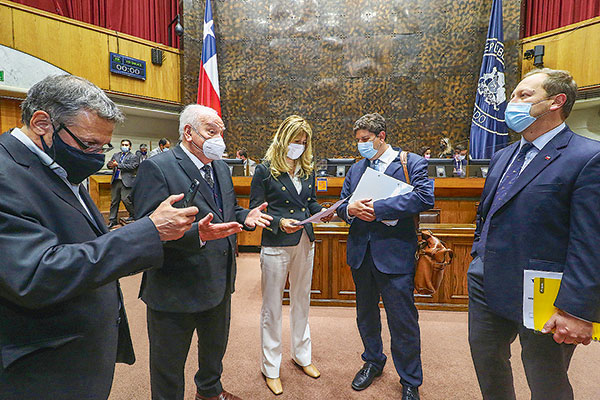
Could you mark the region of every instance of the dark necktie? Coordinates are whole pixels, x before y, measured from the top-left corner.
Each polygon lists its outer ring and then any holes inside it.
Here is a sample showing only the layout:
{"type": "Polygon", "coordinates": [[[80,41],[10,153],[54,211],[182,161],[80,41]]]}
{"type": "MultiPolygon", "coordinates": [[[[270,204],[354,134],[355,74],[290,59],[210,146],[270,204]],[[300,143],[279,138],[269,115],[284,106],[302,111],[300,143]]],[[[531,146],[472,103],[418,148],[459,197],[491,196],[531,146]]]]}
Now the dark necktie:
{"type": "Polygon", "coordinates": [[[202,167],[202,169],[204,172],[204,178],[205,180],[213,191],[214,193],[214,181],[212,177],[212,167],[208,164],[207,164],[202,167]]]}
{"type": "Polygon", "coordinates": [[[489,215],[495,212],[503,203],[503,201],[511,188],[518,178],[524,163],[526,154],[534,146],[530,143],[525,143],[521,148],[517,156],[502,179],[496,191],[492,205],[488,214],[489,215]]]}

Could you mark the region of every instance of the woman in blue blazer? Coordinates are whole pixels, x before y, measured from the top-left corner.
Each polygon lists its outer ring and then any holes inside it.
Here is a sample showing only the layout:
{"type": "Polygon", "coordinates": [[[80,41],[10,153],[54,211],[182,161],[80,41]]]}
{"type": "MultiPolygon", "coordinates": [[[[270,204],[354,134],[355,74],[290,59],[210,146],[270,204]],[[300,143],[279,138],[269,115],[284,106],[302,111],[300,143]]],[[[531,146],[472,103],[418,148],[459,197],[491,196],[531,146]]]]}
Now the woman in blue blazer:
{"type": "Polygon", "coordinates": [[[268,202],[266,213],[274,217],[270,227],[263,230],[261,245],[262,294],[261,327],[262,357],[261,369],[268,386],[277,395],[283,391],[279,375],[281,352],[282,298],[286,279],[289,272],[290,292],[291,355],[293,360],[309,376],[317,378],[321,375],[311,361],[311,341],[308,320],[314,251],[314,234],[312,224],[296,226],[295,222],[301,221],[322,210],[316,199],[315,180],[311,142],[312,132],[310,125],[303,118],[294,115],[285,119],[278,129],[264,158],[264,162],[256,167],[251,186],[250,205],[268,202]]]}

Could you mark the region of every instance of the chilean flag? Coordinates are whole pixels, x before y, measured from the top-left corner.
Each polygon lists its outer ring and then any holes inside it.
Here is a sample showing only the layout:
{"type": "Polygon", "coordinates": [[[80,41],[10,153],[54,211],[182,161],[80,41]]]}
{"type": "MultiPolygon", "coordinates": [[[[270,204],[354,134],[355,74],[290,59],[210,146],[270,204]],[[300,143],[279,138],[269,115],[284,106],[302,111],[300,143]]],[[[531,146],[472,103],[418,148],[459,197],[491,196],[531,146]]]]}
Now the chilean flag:
{"type": "Polygon", "coordinates": [[[220,116],[221,114],[220,96],[218,75],[216,45],[216,40],[213,27],[214,27],[212,12],[211,1],[206,0],[203,34],[203,46],[200,69],[198,91],[197,103],[203,105],[210,107],[217,111],[220,116]]]}

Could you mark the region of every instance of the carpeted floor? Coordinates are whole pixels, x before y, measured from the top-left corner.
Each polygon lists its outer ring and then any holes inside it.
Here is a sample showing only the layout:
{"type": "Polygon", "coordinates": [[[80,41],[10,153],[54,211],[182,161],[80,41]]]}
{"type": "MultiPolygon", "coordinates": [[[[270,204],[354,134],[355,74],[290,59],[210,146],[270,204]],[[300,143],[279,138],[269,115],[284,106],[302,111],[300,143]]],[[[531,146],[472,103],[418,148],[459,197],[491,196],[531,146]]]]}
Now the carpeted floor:
{"type": "MultiPolygon", "coordinates": [[[[400,399],[401,387],[390,355],[384,373],[367,389],[361,392],[352,391],[350,384],[354,375],[362,365],[360,357],[362,346],[356,326],[354,308],[327,307],[312,307],[310,317],[314,364],[320,369],[322,376],[315,380],[303,374],[292,362],[289,356],[289,308],[284,305],[283,346],[284,350],[281,373],[284,392],[277,400],[294,399],[400,399]]],[[[481,398],[470,356],[467,339],[467,314],[458,312],[420,311],[424,383],[420,390],[422,400],[468,400],[481,398]]],[[[224,371],[222,379],[225,389],[245,399],[275,399],[266,386],[260,372],[259,314],[261,304],[259,259],[257,254],[242,253],[238,259],[237,291],[233,296],[231,328],[228,350],[224,360],[224,371]]],[[[148,342],[146,328],[145,305],[137,298],[140,275],[121,279],[138,362],[131,366],[118,364],[110,400],[150,400],[148,357],[148,342]]],[[[570,376],[576,399],[585,400],[600,399],[600,342],[577,348],[571,365],[570,376]]],[[[518,400],[524,400],[530,397],[520,359],[520,347],[516,342],[513,346],[513,365],[518,400]]],[[[186,400],[193,400],[195,391],[193,379],[197,363],[197,349],[192,345],[186,367],[186,400]]],[[[389,333],[384,321],[384,347],[389,356],[389,333]]],[[[382,309],[382,320],[386,318],[382,309]]]]}

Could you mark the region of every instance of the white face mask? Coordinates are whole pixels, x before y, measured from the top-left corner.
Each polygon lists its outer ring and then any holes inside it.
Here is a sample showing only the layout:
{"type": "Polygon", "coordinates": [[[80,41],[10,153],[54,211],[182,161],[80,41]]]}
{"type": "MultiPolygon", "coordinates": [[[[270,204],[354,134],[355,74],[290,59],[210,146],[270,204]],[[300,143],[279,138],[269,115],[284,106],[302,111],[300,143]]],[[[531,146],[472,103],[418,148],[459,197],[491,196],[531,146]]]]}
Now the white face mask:
{"type": "Polygon", "coordinates": [[[226,147],[225,143],[221,135],[219,135],[204,141],[202,148],[204,155],[208,158],[212,160],[217,160],[221,159],[225,151],[226,147]]]}
{"type": "Polygon", "coordinates": [[[287,157],[293,160],[297,159],[303,154],[305,150],[305,146],[301,144],[291,143],[288,146],[288,148],[287,157]]]}

